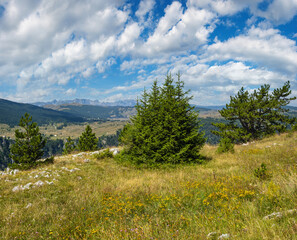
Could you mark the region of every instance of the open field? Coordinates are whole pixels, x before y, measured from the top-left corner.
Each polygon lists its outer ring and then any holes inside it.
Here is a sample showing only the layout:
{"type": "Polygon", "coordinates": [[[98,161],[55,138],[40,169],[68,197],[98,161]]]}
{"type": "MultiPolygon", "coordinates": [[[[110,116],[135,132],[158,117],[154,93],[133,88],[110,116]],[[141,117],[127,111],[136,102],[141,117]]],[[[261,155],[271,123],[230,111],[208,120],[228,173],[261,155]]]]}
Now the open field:
{"type": "MultiPolygon", "coordinates": [[[[40,126],[40,132],[46,136],[51,137],[51,139],[65,139],[69,136],[72,138],[78,138],[85,129],[86,125],[89,124],[95,133],[97,137],[104,135],[108,135],[115,134],[117,130],[122,129],[127,122],[128,121],[107,121],[102,123],[101,122],[97,122],[77,124],[71,124],[69,123],[65,126],[62,122],[61,124],[45,125],[40,126]]],[[[0,124],[0,136],[6,136],[14,139],[14,132],[17,127],[11,128],[5,124],[0,124]]]]}
{"type": "Polygon", "coordinates": [[[165,169],[136,169],[132,167],[119,165],[114,159],[97,160],[87,155],[74,156],[70,155],[56,158],[55,164],[33,170],[0,176],[0,239],[207,239],[216,239],[223,234],[227,234],[232,239],[297,239],[297,161],[297,132],[272,137],[247,145],[236,146],[234,154],[217,155],[215,147],[206,145],[201,152],[211,160],[201,165],[182,166],[165,169]],[[269,178],[262,180],[254,176],[254,170],[260,167],[261,163],[266,163],[269,178]],[[21,191],[20,186],[29,188],[21,191]],[[264,217],[274,213],[269,217],[264,217]]]}

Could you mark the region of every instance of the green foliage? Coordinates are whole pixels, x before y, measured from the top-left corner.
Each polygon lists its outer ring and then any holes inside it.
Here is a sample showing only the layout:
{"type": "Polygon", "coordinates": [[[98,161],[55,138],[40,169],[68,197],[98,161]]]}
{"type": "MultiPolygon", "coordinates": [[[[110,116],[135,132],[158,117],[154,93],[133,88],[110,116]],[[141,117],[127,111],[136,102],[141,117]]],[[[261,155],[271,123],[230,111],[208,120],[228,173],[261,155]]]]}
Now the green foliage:
{"type": "Polygon", "coordinates": [[[213,133],[222,137],[231,139],[234,142],[240,143],[255,139],[260,139],[268,135],[274,134],[276,132],[284,132],[290,124],[294,123],[295,118],[291,118],[286,114],[289,110],[283,107],[289,104],[291,100],[295,100],[297,97],[288,98],[291,93],[290,86],[290,82],[286,82],[283,87],[275,89],[269,94],[270,85],[266,84],[262,86],[257,90],[252,93],[250,93],[243,88],[242,87],[235,97],[230,96],[230,103],[225,105],[227,106],[219,111],[222,117],[228,120],[228,124],[222,123],[213,124],[220,129],[217,131],[213,131],[213,133]]]}
{"type": "Polygon", "coordinates": [[[266,180],[271,178],[272,177],[267,168],[266,164],[262,163],[260,167],[255,169],[254,172],[254,176],[262,180],[266,180]]]}
{"type": "Polygon", "coordinates": [[[198,113],[194,111],[194,107],[189,104],[189,100],[193,97],[187,97],[188,92],[183,91],[184,84],[180,79],[180,75],[178,75],[178,79],[175,83],[171,75],[167,75],[163,86],[159,87],[155,81],[150,92],[144,91],[141,100],[137,101],[136,109],[137,115],[131,118],[131,124],[127,124],[124,128],[120,136],[119,140],[126,147],[119,156],[120,159],[125,161],[127,160],[137,165],[142,165],[153,166],[166,163],[171,164],[190,162],[200,162],[201,158],[199,151],[205,142],[204,135],[199,132],[200,125],[198,119],[198,113]]]}
{"type": "Polygon", "coordinates": [[[4,170],[7,166],[10,162],[11,164],[11,159],[9,157],[10,151],[10,147],[12,140],[8,139],[4,137],[0,137],[0,170],[4,170]]]}
{"type": "Polygon", "coordinates": [[[35,122],[32,122],[32,117],[27,113],[25,113],[24,117],[21,118],[19,126],[23,128],[23,132],[18,129],[15,132],[15,142],[11,148],[11,152],[10,156],[16,164],[21,164],[28,165],[28,167],[35,165],[36,161],[42,157],[44,152],[43,151],[46,141],[39,132],[39,128],[35,122]]]}
{"type": "Polygon", "coordinates": [[[108,147],[107,149],[101,152],[98,152],[100,153],[94,155],[95,158],[99,160],[101,159],[108,158],[113,158],[113,154],[108,147]]]}
{"type": "Polygon", "coordinates": [[[119,142],[119,137],[121,130],[117,130],[116,134],[108,135],[104,135],[99,137],[98,140],[98,147],[101,148],[105,148],[113,146],[118,146],[119,142]]]}
{"type": "Polygon", "coordinates": [[[219,146],[217,150],[218,153],[224,153],[229,152],[234,153],[234,143],[232,143],[232,141],[228,138],[221,138],[220,141],[219,146]]]}
{"type": "Polygon", "coordinates": [[[71,137],[68,137],[64,146],[63,155],[65,155],[69,154],[75,150],[75,144],[73,140],[72,141],[71,137]]]}
{"type": "Polygon", "coordinates": [[[93,151],[97,149],[97,143],[98,141],[95,135],[95,133],[93,133],[91,127],[88,125],[87,125],[84,132],[82,134],[79,138],[78,145],[78,150],[83,151],[93,151]]]}
{"type": "Polygon", "coordinates": [[[46,159],[37,161],[33,163],[21,163],[23,164],[12,163],[8,164],[8,167],[11,169],[28,170],[40,166],[52,164],[54,163],[54,156],[52,156],[47,158],[46,159]]]}

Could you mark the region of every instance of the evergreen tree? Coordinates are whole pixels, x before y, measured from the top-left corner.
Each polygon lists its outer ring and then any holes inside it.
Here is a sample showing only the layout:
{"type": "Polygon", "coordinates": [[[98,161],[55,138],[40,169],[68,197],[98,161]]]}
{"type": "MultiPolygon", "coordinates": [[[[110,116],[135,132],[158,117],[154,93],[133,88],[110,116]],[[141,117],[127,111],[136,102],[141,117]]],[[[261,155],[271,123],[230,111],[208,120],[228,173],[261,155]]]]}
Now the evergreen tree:
{"type": "Polygon", "coordinates": [[[68,137],[65,144],[63,152],[64,156],[65,155],[69,154],[74,151],[75,147],[75,143],[74,142],[71,138],[72,137],[68,137]]]}
{"type": "Polygon", "coordinates": [[[282,132],[286,130],[289,125],[293,124],[296,120],[295,118],[291,118],[284,113],[290,111],[284,107],[289,104],[291,100],[295,100],[297,97],[288,98],[291,93],[290,86],[290,82],[286,82],[283,87],[275,89],[269,94],[270,85],[266,84],[262,86],[257,90],[252,93],[250,93],[243,88],[242,87],[235,97],[230,96],[230,103],[225,105],[227,106],[220,111],[219,111],[222,117],[229,121],[228,123],[218,123],[213,125],[219,128],[219,131],[211,131],[215,134],[225,138],[229,138],[232,142],[236,143],[246,142],[253,139],[258,139],[276,132],[282,132]]]}
{"type": "Polygon", "coordinates": [[[87,125],[84,132],[82,134],[79,138],[78,145],[78,150],[83,151],[93,151],[97,149],[97,145],[98,141],[95,135],[95,133],[92,133],[92,130],[90,126],[88,125],[87,125]]]}
{"type": "Polygon", "coordinates": [[[199,161],[200,158],[199,151],[205,142],[205,140],[202,133],[199,133],[199,127],[198,114],[189,103],[192,97],[187,96],[188,92],[183,92],[184,83],[180,80],[180,76],[178,73],[178,79],[175,83],[171,75],[167,75],[164,85],[161,87],[158,86],[157,81],[155,81],[150,92],[144,91],[141,99],[137,101],[136,109],[137,115],[131,118],[131,124],[126,125],[121,134],[120,141],[125,147],[125,151],[121,154],[120,158],[128,160],[136,164],[154,165],[164,163],[169,163],[174,164],[178,163],[199,161]]]}
{"type": "Polygon", "coordinates": [[[19,125],[25,131],[20,131],[18,128],[15,132],[15,142],[12,146],[10,151],[11,151],[10,157],[12,158],[14,162],[18,164],[22,164],[28,166],[33,166],[36,162],[36,161],[42,157],[44,153],[43,149],[45,145],[46,141],[39,132],[39,128],[36,122],[32,122],[32,117],[28,113],[24,113],[26,114],[21,118],[19,125]]]}

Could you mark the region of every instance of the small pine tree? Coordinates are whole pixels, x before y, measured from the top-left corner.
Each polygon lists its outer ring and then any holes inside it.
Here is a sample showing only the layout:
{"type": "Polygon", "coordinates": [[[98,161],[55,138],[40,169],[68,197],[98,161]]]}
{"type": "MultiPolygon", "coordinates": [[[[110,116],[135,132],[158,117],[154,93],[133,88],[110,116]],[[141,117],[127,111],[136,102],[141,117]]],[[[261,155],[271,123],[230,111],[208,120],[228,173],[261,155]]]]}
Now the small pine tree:
{"type": "Polygon", "coordinates": [[[259,139],[277,132],[283,132],[297,120],[295,118],[291,118],[284,113],[290,111],[284,107],[292,101],[296,99],[296,97],[288,98],[291,93],[290,86],[290,82],[286,82],[282,88],[278,88],[269,93],[270,85],[266,84],[262,86],[257,90],[252,93],[250,93],[241,88],[235,97],[230,96],[230,103],[225,105],[227,106],[219,111],[222,117],[229,121],[227,124],[223,123],[212,124],[220,129],[218,131],[212,131],[213,133],[222,137],[230,139],[234,143],[240,143],[255,139],[259,139]]]}
{"type": "Polygon", "coordinates": [[[79,138],[78,146],[78,150],[83,151],[93,151],[97,149],[97,145],[98,141],[95,135],[95,133],[92,133],[92,130],[90,126],[88,125],[87,125],[84,132],[82,134],[79,138]]]}
{"type": "Polygon", "coordinates": [[[224,153],[229,152],[234,153],[234,145],[230,139],[226,138],[221,138],[220,141],[219,146],[217,150],[218,153],[224,153]]]}
{"type": "Polygon", "coordinates": [[[20,131],[18,128],[15,132],[15,142],[12,146],[10,152],[11,152],[10,156],[16,164],[20,164],[25,165],[29,167],[35,165],[36,161],[42,157],[44,153],[43,149],[45,145],[46,141],[39,132],[39,128],[36,122],[32,122],[32,117],[26,112],[25,115],[21,117],[20,121],[19,126],[23,128],[24,131],[20,131]]]}
{"type": "Polygon", "coordinates": [[[187,96],[188,92],[183,92],[184,83],[180,80],[180,76],[178,73],[178,79],[175,83],[171,75],[167,75],[164,85],[161,87],[158,86],[157,81],[155,81],[150,92],[144,91],[142,98],[137,103],[136,107],[137,115],[131,118],[132,123],[127,125],[122,132],[119,140],[126,148],[119,157],[123,160],[127,160],[136,164],[143,164],[151,166],[166,163],[175,164],[179,163],[201,161],[201,157],[199,151],[205,142],[204,134],[199,132],[200,125],[198,119],[198,113],[194,111],[194,107],[188,104],[192,97],[187,96]]]}
{"type": "Polygon", "coordinates": [[[63,152],[64,156],[65,155],[69,154],[74,151],[75,147],[75,143],[74,142],[71,138],[72,137],[68,137],[65,144],[63,152]]]}

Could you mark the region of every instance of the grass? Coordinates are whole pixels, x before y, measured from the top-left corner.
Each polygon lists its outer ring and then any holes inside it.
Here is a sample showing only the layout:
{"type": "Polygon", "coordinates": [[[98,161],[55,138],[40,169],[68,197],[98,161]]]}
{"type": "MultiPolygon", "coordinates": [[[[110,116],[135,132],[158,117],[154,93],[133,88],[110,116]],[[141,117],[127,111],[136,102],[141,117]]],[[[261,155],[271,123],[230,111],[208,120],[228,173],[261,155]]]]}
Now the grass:
{"type": "Polygon", "coordinates": [[[88,155],[75,157],[70,155],[56,158],[55,164],[42,168],[17,173],[16,175],[0,176],[0,239],[206,239],[209,233],[213,233],[211,238],[216,239],[222,234],[229,234],[231,239],[297,239],[297,213],[288,213],[279,218],[264,220],[264,217],[274,212],[282,212],[296,208],[297,196],[297,133],[275,136],[244,146],[235,146],[235,153],[218,155],[214,146],[206,145],[201,152],[212,160],[200,165],[182,166],[166,169],[137,169],[117,164],[112,158],[97,160],[88,155]],[[54,183],[16,192],[11,191],[16,185],[24,185],[30,182],[34,183],[40,180],[54,183]],[[272,176],[267,180],[262,180],[254,176],[254,172],[263,162],[272,176]],[[90,162],[83,162],[87,157],[90,162]]]}

